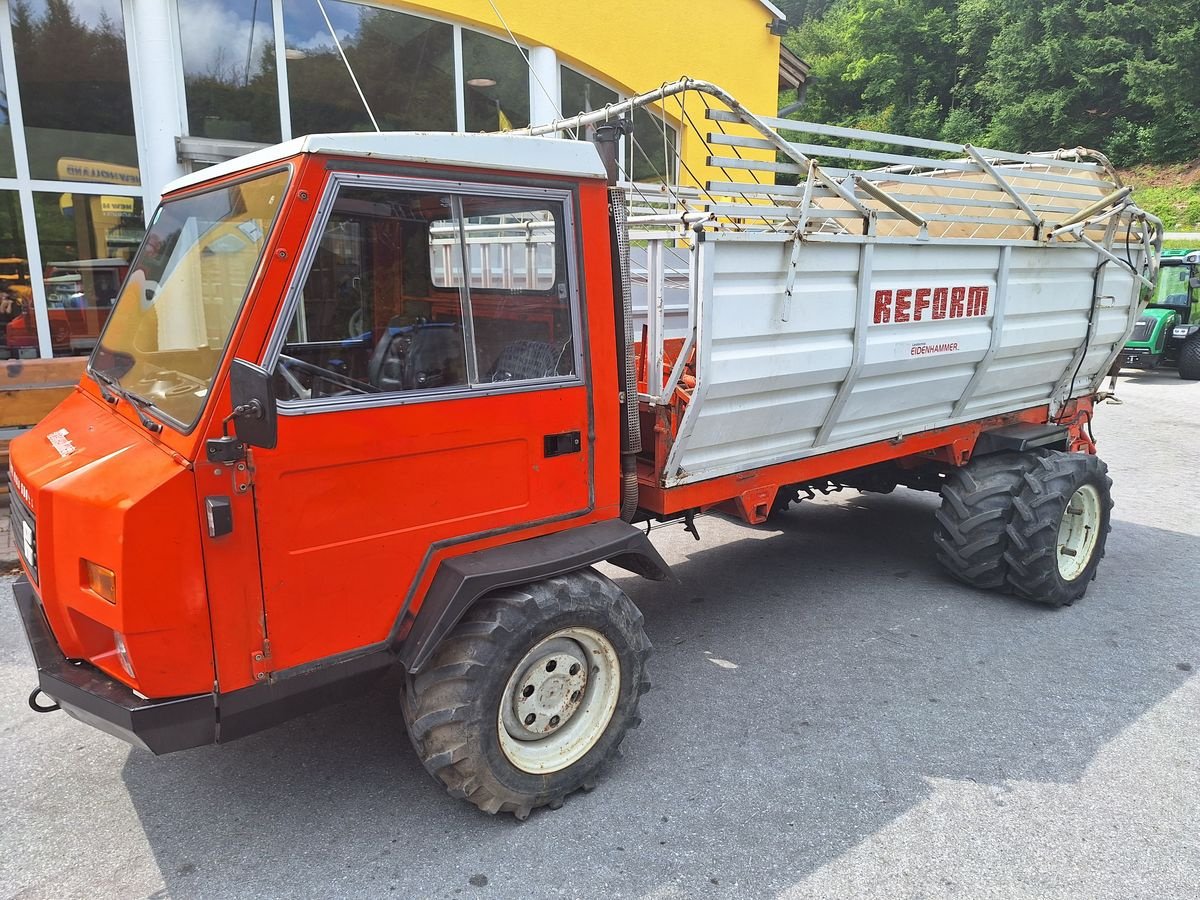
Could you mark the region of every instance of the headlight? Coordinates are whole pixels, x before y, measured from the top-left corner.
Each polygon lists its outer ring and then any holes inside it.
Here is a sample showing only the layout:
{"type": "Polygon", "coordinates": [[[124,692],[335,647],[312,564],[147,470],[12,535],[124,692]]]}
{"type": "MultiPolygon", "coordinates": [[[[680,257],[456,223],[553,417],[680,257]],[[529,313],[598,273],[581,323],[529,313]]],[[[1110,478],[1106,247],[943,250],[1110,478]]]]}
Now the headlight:
{"type": "Polygon", "coordinates": [[[83,560],[84,564],[84,582],[86,587],[101,598],[111,603],[116,604],[116,583],[115,574],[112,570],[87,560],[83,560]]]}

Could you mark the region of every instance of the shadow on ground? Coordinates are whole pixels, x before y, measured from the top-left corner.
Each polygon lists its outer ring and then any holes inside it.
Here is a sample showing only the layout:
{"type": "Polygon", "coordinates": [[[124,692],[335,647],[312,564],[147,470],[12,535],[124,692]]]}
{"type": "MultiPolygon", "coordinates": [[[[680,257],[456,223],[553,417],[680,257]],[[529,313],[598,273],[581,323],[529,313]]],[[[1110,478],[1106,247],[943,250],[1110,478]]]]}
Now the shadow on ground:
{"type": "Polygon", "coordinates": [[[1177,686],[1195,660],[1196,612],[1175,602],[1191,590],[1181,574],[1178,594],[1139,595],[1137,560],[1151,547],[1164,558],[1191,552],[1195,537],[1118,521],[1100,579],[1080,605],[1057,612],[953,584],[936,568],[929,537],[934,499],[900,490],[896,494],[803,505],[759,530],[717,519],[700,520],[701,534],[721,544],[694,544],[676,528],[656,536],[681,580],[671,588],[618,578],[646,613],[655,688],[644,700],[644,721],[595,793],[573,796],[560,812],[539,811],[525,824],[485,816],[445,795],[425,774],[408,745],[389,681],[358,699],[236,743],[162,758],[131,750],[122,774],[170,893],[175,896],[344,895],[450,896],[488,889],[503,896],[766,895],[789,887],[929,796],[930,776],[1000,785],[1013,780],[1068,782],[1078,779],[1099,748],[1177,686]],[[715,666],[708,654],[735,662],[737,670],[715,666]]]}
{"type": "MultiPolygon", "coordinates": [[[[1151,370],[1129,369],[1122,369],[1118,384],[1118,394],[1121,383],[1126,382],[1141,385],[1187,386],[1196,385],[1197,381],[1187,380],[1180,377],[1177,369],[1172,366],[1151,370]]],[[[1107,379],[1104,385],[1107,386],[1107,379]]]]}

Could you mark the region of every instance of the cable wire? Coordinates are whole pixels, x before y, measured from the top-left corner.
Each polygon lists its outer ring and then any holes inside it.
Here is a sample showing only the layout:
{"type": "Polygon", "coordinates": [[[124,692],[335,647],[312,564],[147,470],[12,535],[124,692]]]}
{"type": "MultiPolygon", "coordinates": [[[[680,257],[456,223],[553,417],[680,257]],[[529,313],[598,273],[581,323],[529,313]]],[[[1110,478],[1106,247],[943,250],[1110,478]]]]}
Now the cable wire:
{"type": "Polygon", "coordinates": [[[336,47],[367,113],[376,132],[382,131],[374,115],[349,61],[343,49],[340,41],[326,11],[322,0],[316,0],[319,9],[332,37],[336,47]]]}
{"type": "Polygon", "coordinates": [[[538,76],[531,63],[528,56],[515,37],[497,6],[494,0],[488,0],[490,6],[507,33],[510,39],[522,57],[532,77],[546,97],[558,118],[563,118],[562,114],[554,98],[538,76]]]}

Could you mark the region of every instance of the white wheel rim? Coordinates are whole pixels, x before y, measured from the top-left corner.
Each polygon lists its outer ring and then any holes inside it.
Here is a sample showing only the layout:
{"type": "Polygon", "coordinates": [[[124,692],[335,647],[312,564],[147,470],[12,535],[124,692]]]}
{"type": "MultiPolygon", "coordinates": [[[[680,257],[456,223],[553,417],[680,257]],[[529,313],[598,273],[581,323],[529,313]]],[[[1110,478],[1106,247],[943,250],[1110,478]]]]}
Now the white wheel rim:
{"type": "Polygon", "coordinates": [[[605,733],[618,703],[621,678],[620,664],[615,648],[603,634],[588,628],[574,627],[558,630],[535,645],[515,667],[502,693],[497,719],[500,746],[507,760],[520,770],[534,774],[548,774],[565,769],[585,756],[605,733]]]}
{"type": "Polygon", "coordinates": [[[1075,491],[1064,510],[1058,534],[1057,555],[1059,574],[1066,581],[1072,581],[1079,577],[1090,563],[1095,550],[1100,532],[1102,515],[1102,505],[1099,492],[1093,485],[1085,484],[1075,491]]]}

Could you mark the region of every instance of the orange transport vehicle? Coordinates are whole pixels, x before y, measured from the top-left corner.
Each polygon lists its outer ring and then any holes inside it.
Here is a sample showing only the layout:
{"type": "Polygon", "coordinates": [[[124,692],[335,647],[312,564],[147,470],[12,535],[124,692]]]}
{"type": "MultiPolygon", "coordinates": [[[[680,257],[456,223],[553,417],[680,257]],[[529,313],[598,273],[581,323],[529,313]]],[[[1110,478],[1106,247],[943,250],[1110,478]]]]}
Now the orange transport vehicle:
{"type": "MultiPolygon", "coordinates": [[[[938,555],[959,580],[1062,606],[1082,595],[1102,554],[1111,500],[1088,426],[1105,353],[1076,354],[1076,345],[1123,346],[1124,308],[1135,318],[1138,295],[1129,271],[1107,286],[1104,323],[1090,327],[1087,306],[1055,365],[1084,373],[1057,395],[1017,367],[1004,376],[1003,400],[951,410],[920,401],[923,426],[901,423],[899,392],[876,412],[833,385],[820,414],[859,423],[844,433],[792,427],[816,400],[780,403],[766,433],[752,415],[758,401],[720,407],[722,387],[757,384],[774,397],[820,351],[789,350],[768,373],[728,375],[736,352],[710,344],[757,314],[721,318],[724,251],[778,261],[781,287],[798,239],[684,216],[656,238],[653,213],[627,221],[622,189],[611,186],[619,127],[599,127],[596,143],[521,135],[373,134],[310,136],[198,172],[169,187],[128,273],[79,387],[11,450],[12,518],[24,570],[14,589],[39,676],[30,706],[68,714],[157,754],[234,739],[352,693],[396,666],[407,674],[400,702],[417,754],[453,796],[520,817],[590,785],[637,719],[649,648],[636,607],[594,564],[605,561],[653,580],[670,574],[638,522],[682,521],[715,509],[757,524],[804,493],[833,484],[886,491],[900,484],[943,492],[938,555]],[[661,252],[694,255],[691,327],[674,336],[632,299],[661,252]]],[[[972,374],[1005,355],[988,337],[1029,272],[1015,269],[1024,251],[1055,256],[1031,238],[1002,239],[984,277],[939,262],[924,271],[881,273],[892,249],[923,264],[931,240],[816,231],[802,248],[828,276],[844,246],[865,286],[763,321],[794,331],[843,302],[849,310],[846,355],[846,382],[871,374],[871,340],[902,341],[878,377],[916,397],[933,397],[956,353],[961,392],[993,390],[972,374]],[[905,292],[943,317],[906,332],[905,292]],[[853,315],[860,301],[888,322],[853,315]]],[[[1079,241],[1059,255],[1088,254],[1084,293],[1091,298],[1096,250],[1079,241]]],[[[759,366],[769,348],[761,342],[744,364],[759,366]]]]}

